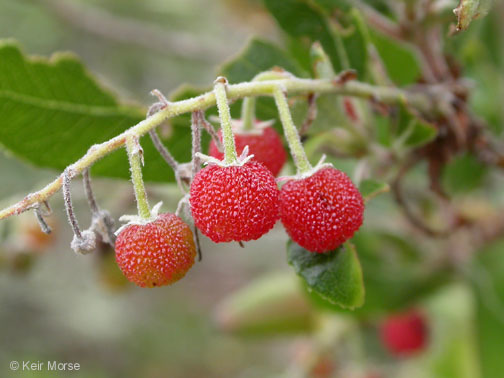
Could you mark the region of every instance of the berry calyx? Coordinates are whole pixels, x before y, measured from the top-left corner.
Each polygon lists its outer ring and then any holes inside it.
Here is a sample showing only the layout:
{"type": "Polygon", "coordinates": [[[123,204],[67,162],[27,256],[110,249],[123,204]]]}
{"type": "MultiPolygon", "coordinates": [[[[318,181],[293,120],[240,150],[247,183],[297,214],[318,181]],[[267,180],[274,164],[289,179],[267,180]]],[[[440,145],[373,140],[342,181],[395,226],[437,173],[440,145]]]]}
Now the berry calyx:
{"type": "Polygon", "coordinates": [[[388,316],[381,325],[380,330],[380,336],[383,343],[386,348],[392,355],[400,357],[410,356],[423,350],[426,346],[428,333],[427,322],[424,316],[420,311],[414,309],[401,313],[388,316]]]}
{"type": "Polygon", "coordinates": [[[196,253],[196,249],[191,228],[176,215],[169,213],[165,213],[157,216],[153,221],[143,224],[129,224],[124,227],[117,237],[115,247],[117,264],[128,279],[141,287],[154,287],[172,284],[184,277],[186,273],[194,264],[196,253]]]}
{"type": "Polygon", "coordinates": [[[298,244],[309,251],[321,253],[333,250],[350,238],[359,229],[363,222],[364,202],[362,197],[358,190],[346,174],[330,166],[325,165],[308,176],[287,181],[281,188],[280,199],[280,208],[281,220],[289,236],[298,244]]]}
{"type": "MultiPolygon", "coordinates": [[[[287,155],[280,136],[272,127],[267,126],[263,128],[258,127],[251,130],[246,130],[234,129],[234,137],[237,153],[241,154],[247,145],[250,153],[254,155],[253,159],[263,164],[272,172],[273,176],[277,176],[286,162],[287,155]]],[[[209,149],[209,155],[218,159],[223,159],[224,155],[217,147],[212,139],[209,149]]],[[[219,129],[219,138],[222,143],[222,131],[219,129]]]]}
{"type": "Polygon", "coordinates": [[[249,161],[241,165],[233,165],[223,166],[216,164],[212,164],[203,169],[194,177],[190,190],[190,205],[195,224],[201,231],[205,235],[215,242],[245,241],[256,240],[269,231],[279,218],[279,192],[275,179],[269,170],[263,165],[255,161],[249,161]]]}

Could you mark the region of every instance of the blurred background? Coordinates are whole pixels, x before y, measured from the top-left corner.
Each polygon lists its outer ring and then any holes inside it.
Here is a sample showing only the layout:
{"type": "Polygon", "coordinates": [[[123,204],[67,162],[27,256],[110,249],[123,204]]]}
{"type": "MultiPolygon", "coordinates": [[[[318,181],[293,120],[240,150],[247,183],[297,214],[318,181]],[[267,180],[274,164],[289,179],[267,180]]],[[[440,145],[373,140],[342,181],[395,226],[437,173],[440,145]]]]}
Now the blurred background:
{"type": "MultiPolygon", "coordinates": [[[[51,201],[54,215],[50,219],[54,232],[49,236],[41,234],[32,212],[0,223],[0,377],[41,377],[68,376],[66,372],[11,372],[7,366],[11,360],[78,362],[81,370],[70,374],[74,377],[288,377],[307,376],[298,368],[317,350],[318,355],[337,354],[347,377],[480,377],[480,361],[475,357],[478,346],[476,305],[481,299],[461,280],[455,280],[421,300],[421,306],[431,319],[431,348],[424,355],[397,363],[379,344],[376,326],[382,315],[363,320],[359,332],[352,332],[357,325],[348,314],[315,310],[286,261],[284,248],[287,238],[280,224],[260,240],[248,243],[243,248],[233,243],[217,245],[206,239],[202,240],[203,262],[195,264],[184,279],[169,287],[151,290],[141,289],[125,281],[115,264],[112,251],[104,246],[93,256],[78,256],[70,250],[71,230],[66,220],[61,198],[57,195],[51,201]],[[236,297],[233,293],[258,279],[257,287],[236,297]],[[236,320],[227,313],[237,308],[242,320],[236,320]],[[253,305],[261,302],[257,314],[253,305]],[[277,311],[283,314],[275,324],[277,311]],[[336,347],[335,339],[345,347],[336,347]]],[[[56,51],[68,50],[76,53],[95,76],[126,100],[146,104],[154,102],[148,92],[156,88],[167,94],[185,82],[205,87],[212,83],[220,65],[240,52],[253,35],[280,42],[283,36],[259,0],[0,0],[0,38],[15,38],[27,53],[47,56],[56,51]]],[[[53,180],[58,172],[36,168],[0,153],[0,204],[3,208],[53,180]]],[[[463,164],[454,167],[446,180],[457,188],[470,187],[472,200],[460,197],[471,211],[485,211],[487,191],[479,188],[481,181],[492,182],[491,188],[503,188],[502,174],[485,176],[480,165],[461,176],[468,166],[463,164]]],[[[369,205],[366,211],[366,225],[378,225],[382,234],[391,235],[383,249],[403,248],[392,232],[405,223],[390,194],[384,194],[369,205]]],[[[483,292],[483,317],[488,316],[489,322],[483,324],[485,334],[491,338],[493,327],[504,328],[504,304],[483,264],[471,273],[471,282],[483,292]]],[[[114,217],[135,212],[132,188],[128,182],[96,178],[94,185],[99,204],[110,211],[114,217]]],[[[466,51],[469,76],[480,85],[475,93],[474,106],[492,116],[502,98],[498,88],[489,103],[484,93],[485,85],[497,79],[484,65],[474,63],[479,48],[469,45],[466,51]]],[[[174,211],[181,194],[174,185],[149,185],[150,204],[163,200],[165,210],[174,211]]],[[[81,225],[85,226],[91,222],[82,187],[76,179],[73,184],[73,197],[81,225]]],[[[333,371],[332,361],[321,358],[311,376],[326,377],[333,371]]],[[[426,166],[412,176],[409,186],[423,185],[426,166]]],[[[430,257],[436,256],[438,245],[426,241],[422,246],[430,257]]],[[[401,281],[393,267],[385,267],[379,274],[401,281]]],[[[340,161],[340,167],[349,173],[355,170],[355,161],[340,161]]],[[[359,244],[372,250],[374,238],[366,238],[359,244]]],[[[503,241],[490,247],[500,253],[504,248],[503,241]]],[[[504,261],[498,259],[488,264],[503,267],[504,261]]],[[[495,203],[503,203],[501,193],[494,195],[495,203]]],[[[496,120],[493,126],[501,134],[501,126],[496,120]]],[[[380,302],[379,291],[370,299],[380,302]]],[[[387,291],[397,290],[393,282],[387,291]]],[[[491,342],[504,345],[502,339],[491,342]]]]}

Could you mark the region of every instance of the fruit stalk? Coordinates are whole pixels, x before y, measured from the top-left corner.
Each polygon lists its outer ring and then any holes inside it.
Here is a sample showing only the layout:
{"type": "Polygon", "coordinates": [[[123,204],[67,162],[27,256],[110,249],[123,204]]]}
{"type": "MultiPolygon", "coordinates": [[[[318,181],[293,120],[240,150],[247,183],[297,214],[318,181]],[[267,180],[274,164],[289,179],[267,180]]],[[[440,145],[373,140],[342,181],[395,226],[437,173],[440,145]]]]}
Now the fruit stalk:
{"type": "Polygon", "coordinates": [[[82,172],[83,184],[89,206],[93,214],[97,214],[99,211],[99,209],[93,192],[91,184],[91,180],[89,172],[89,169],[87,169],[82,172]]]}
{"type": "Polygon", "coordinates": [[[224,77],[220,77],[215,80],[214,89],[215,97],[218,109],[223,137],[224,149],[224,160],[225,164],[231,164],[237,161],[237,156],[233,132],[231,125],[231,118],[226,89],[227,81],[224,77]]]}
{"type": "Polygon", "coordinates": [[[285,136],[289,145],[290,150],[299,175],[308,171],[312,168],[309,162],[303,147],[296,127],[292,119],[286,96],[281,87],[277,86],[273,91],[274,98],[278,109],[281,122],[283,126],[285,136]]]}
{"type": "Polygon", "coordinates": [[[142,176],[143,157],[142,156],[143,152],[140,145],[137,137],[131,136],[126,137],[126,147],[130,164],[131,176],[134,188],[137,204],[139,216],[145,219],[149,219],[151,215],[148,203],[147,196],[142,176]]]}
{"type": "Polygon", "coordinates": [[[76,237],[80,239],[82,238],[82,233],[75,215],[72,202],[71,195],[70,185],[71,181],[71,175],[68,168],[63,172],[63,194],[65,207],[70,225],[71,225],[73,232],[76,237]]]}
{"type": "Polygon", "coordinates": [[[241,116],[243,123],[243,130],[251,130],[254,128],[255,116],[255,98],[251,97],[247,97],[243,100],[241,116]]]}

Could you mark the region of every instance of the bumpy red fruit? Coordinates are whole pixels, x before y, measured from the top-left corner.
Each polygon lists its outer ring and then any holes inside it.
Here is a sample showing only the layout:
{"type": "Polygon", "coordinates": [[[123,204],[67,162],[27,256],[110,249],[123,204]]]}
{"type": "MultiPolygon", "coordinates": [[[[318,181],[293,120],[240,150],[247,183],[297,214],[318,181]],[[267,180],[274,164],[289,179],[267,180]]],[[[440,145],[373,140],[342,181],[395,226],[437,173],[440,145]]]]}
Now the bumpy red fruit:
{"type": "Polygon", "coordinates": [[[141,287],[154,287],[172,284],[182,278],[195,262],[196,250],[191,229],[176,215],[169,213],[159,214],[156,220],[144,225],[132,224],[121,231],[116,240],[115,247],[117,264],[128,279],[141,287]]]}
{"type": "Polygon", "coordinates": [[[279,192],[274,178],[270,171],[263,165],[253,160],[241,166],[225,166],[211,165],[198,172],[191,185],[190,192],[190,202],[192,214],[196,225],[201,231],[205,235],[215,242],[246,241],[258,239],[272,228],[279,217],[279,192]]]}
{"type": "Polygon", "coordinates": [[[392,355],[399,356],[409,356],[417,353],[423,350],[427,342],[427,323],[423,314],[417,310],[410,310],[406,312],[389,316],[385,320],[381,325],[380,334],[383,343],[387,349],[392,355]]]}
{"type": "Polygon", "coordinates": [[[364,204],[362,196],[346,174],[332,167],[320,169],[310,176],[305,178],[290,180],[281,188],[280,201],[281,220],[289,236],[298,244],[309,251],[323,253],[334,249],[350,238],[360,227],[363,221],[364,204]]]}
{"type": "MultiPolygon", "coordinates": [[[[287,155],[281,139],[278,133],[271,127],[267,127],[261,130],[258,130],[253,133],[242,131],[235,132],[235,142],[237,153],[240,155],[245,146],[249,146],[249,154],[253,154],[255,160],[265,165],[271,171],[274,176],[278,175],[285,163],[287,155]]],[[[212,139],[209,149],[209,155],[222,161],[223,155],[219,150],[212,139]]],[[[222,134],[219,130],[219,137],[222,142],[222,134]]]]}

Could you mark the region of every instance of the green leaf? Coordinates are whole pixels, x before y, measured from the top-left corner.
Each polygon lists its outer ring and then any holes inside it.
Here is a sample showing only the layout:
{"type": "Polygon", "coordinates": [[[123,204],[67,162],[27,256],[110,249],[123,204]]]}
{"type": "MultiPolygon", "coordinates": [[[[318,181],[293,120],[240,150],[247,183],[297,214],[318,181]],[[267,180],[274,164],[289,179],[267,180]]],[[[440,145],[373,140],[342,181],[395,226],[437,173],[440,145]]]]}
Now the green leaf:
{"type": "MultiPolygon", "coordinates": [[[[368,61],[368,50],[367,46],[369,39],[366,27],[357,9],[352,9],[346,14],[342,14],[339,19],[340,27],[331,29],[327,14],[324,10],[336,5],[327,3],[317,5],[305,0],[264,0],[267,8],[276,19],[282,29],[292,37],[297,38],[300,44],[307,41],[310,45],[314,42],[319,41],[329,57],[335,72],[350,68],[355,69],[361,79],[365,77],[368,61]]],[[[344,7],[347,11],[350,7],[344,7]]]]}
{"type": "Polygon", "coordinates": [[[344,23],[345,30],[339,32],[343,43],[344,49],[349,61],[349,68],[355,69],[357,71],[359,79],[363,80],[366,78],[368,62],[368,45],[370,41],[369,33],[360,12],[356,9],[352,9],[345,18],[348,20],[344,23]]]}
{"type": "Polygon", "coordinates": [[[454,12],[457,17],[457,31],[466,30],[470,24],[473,20],[484,16],[488,13],[490,9],[493,4],[493,0],[460,0],[458,7],[454,9],[454,12]]]}
{"type": "Polygon", "coordinates": [[[266,7],[276,20],[281,28],[290,35],[300,40],[304,38],[309,38],[309,45],[315,41],[319,41],[330,58],[335,71],[341,71],[343,67],[340,54],[337,49],[335,42],[328,23],[325,16],[320,9],[309,4],[302,0],[264,0],[266,7]]]}
{"type": "Polygon", "coordinates": [[[333,251],[324,254],[310,252],[293,242],[289,242],[288,247],[288,261],[298,275],[302,277],[308,286],[309,290],[313,291],[323,298],[331,303],[336,304],[344,308],[353,309],[363,306],[365,294],[361,266],[355,248],[349,243],[333,251]]]}
{"type": "MultiPolygon", "coordinates": [[[[226,77],[231,82],[239,82],[248,81],[258,74],[274,67],[279,66],[299,77],[306,76],[306,73],[287,52],[273,44],[259,39],[252,39],[243,51],[231,60],[223,65],[219,70],[220,74],[226,77]]],[[[278,117],[277,109],[272,98],[266,97],[259,97],[256,101],[256,112],[257,118],[263,120],[274,119],[278,117]]],[[[240,118],[241,101],[232,105],[231,109],[233,118],[240,118]]],[[[281,125],[277,123],[276,126],[281,132],[281,125]]]]}
{"type": "Polygon", "coordinates": [[[370,179],[366,179],[368,180],[363,180],[359,186],[359,190],[364,199],[365,202],[367,202],[380,194],[390,191],[390,186],[386,183],[370,179]]]}
{"type": "Polygon", "coordinates": [[[397,137],[401,139],[402,144],[407,147],[419,147],[424,145],[431,141],[436,137],[437,133],[436,127],[419,117],[405,106],[400,105],[395,120],[397,123],[397,137]]]}
{"type": "Polygon", "coordinates": [[[418,148],[434,140],[437,135],[437,128],[432,124],[419,117],[417,114],[404,105],[400,105],[397,107],[393,108],[389,116],[383,116],[379,114],[375,114],[375,119],[377,139],[380,143],[388,147],[392,146],[392,144],[407,148],[418,148]]]}
{"type": "Polygon", "coordinates": [[[247,45],[239,54],[228,62],[223,64],[219,71],[232,83],[237,83],[250,80],[256,75],[261,72],[266,71],[276,66],[281,67],[297,76],[302,76],[305,74],[293,58],[288,53],[271,43],[260,39],[254,38],[247,45]]]}
{"type": "MultiPolygon", "coordinates": [[[[2,42],[0,46],[0,111],[2,118],[0,130],[0,144],[10,153],[37,166],[62,170],[67,166],[82,157],[92,145],[106,141],[138,123],[144,118],[145,109],[135,105],[123,105],[108,91],[102,88],[75,56],[67,53],[54,55],[51,59],[39,58],[29,58],[23,55],[18,46],[12,42],[2,42]]],[[[152,181],[166,181],[173,180],[173,174],[156,151],[148,138],[143,138],[142,143],[146,164],[144,171],[144,179],[152,181]]],[[[92,172],[97,175],[130,179],[129,168],[125,151],[121,149],[104,158],[94,166],[92,172]]],[[[176,158],[190,158],[190,127],[173,127],[170,131],[168,146],[176,158]]]]}
{"type": "Polygon", "coordinates": [[[402,86],[414,83],[419,78],[421,73],[419,64],[413,52],[409,49],[400,43],[372,30],[370,33],[370,38],[378,52],[387,72],[389,78],[398,85],[402,86]]]}

